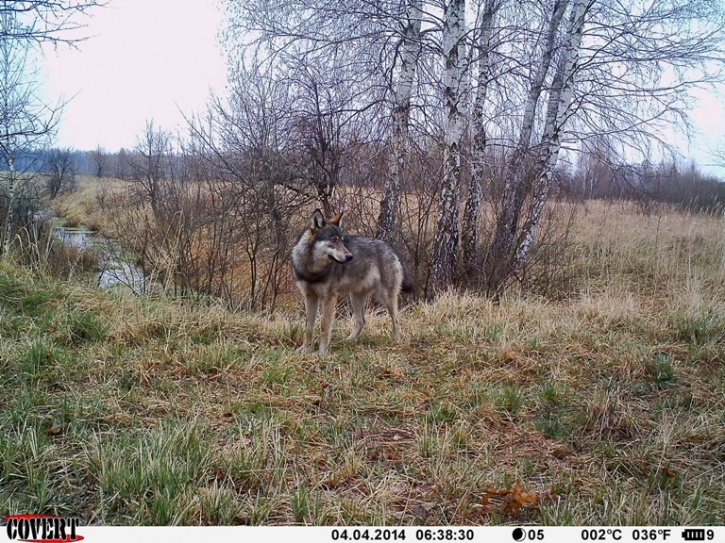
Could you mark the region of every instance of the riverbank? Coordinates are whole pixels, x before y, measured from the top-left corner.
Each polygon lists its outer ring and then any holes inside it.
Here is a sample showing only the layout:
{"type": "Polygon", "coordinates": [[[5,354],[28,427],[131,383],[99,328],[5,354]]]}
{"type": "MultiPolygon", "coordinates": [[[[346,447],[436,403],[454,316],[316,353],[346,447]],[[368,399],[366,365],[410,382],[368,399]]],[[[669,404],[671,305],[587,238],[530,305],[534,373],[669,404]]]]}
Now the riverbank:
{"type": "Polygon", "coordinates": [[[118,243],[104,236],[99,232],[81,226],[71,227],[58,225],[53,227],[53,232],[56,238],[62,243],[79,251],[77,252],[91,254],[98,261],[94,274],[97,286],[101,288],[120,288],[131,292],[137,295],[142,295],[157,290],[157,285],[148,279],[143,269],[138,264],[134,263],[131,255],[118,243]]]}

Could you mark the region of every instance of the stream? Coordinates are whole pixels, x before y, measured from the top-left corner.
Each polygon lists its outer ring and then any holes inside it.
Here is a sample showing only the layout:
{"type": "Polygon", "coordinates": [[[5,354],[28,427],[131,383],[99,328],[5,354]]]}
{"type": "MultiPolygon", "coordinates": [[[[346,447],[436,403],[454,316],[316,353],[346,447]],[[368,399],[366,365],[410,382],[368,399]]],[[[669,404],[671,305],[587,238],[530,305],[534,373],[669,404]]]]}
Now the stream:
{"type": "Polygon", "coordinates": [[[100,271],[96,273],[98,287],[103,288],[127,288],[136,294],[146,294],[155,287],[154,283],[147,279],[141,267],[132,262],[128,256],[124,256],[124,250],[118,243],[103,237],[96,232],[83,227],[74,228],[61,226],[56,226],[53,230],[57,239],[66,244],[82,251],[94,250],[100,255],[100,271]]]}

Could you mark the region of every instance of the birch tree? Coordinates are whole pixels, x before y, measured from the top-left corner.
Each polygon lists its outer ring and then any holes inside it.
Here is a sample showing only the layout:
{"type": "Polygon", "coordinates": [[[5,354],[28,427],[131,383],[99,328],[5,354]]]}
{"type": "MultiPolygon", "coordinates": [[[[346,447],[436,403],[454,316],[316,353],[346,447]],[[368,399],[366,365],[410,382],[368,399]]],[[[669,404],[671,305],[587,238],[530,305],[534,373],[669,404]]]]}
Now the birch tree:
{"type": "Polygon", "coordinates": [[[94,0],[0,0],[0,158],[6,171],[6,187],[7,210],[3,226],[3,254],[8,254],[13,235],[14,221],[13,214],[20,183],[23,177],[16,167],[17,152],[21,149],[25,150],[35,147],[50,136],[60,114],[60,105],[48,106],[39,100],[30,57],[44,44],[56,46],[60,44],[72,45],[81,39],[75,32],[84,26],[78,17],[90,12],[93,8],[103,5],[104,1],[94,0]]]}
{"type": "Polygon", "coordinates": [[[562,50],[549,94],[544,127],[536,169],[539,178],[533,193],[533,201],[529,208],[526,221],[519,236],[512,264],[512,269],[519,269],[524,265],[529,254],[540,222],[542,213],[552,184],[553,173],[561,146],[561,132],[570,113],[577,63],[586,14],[593,4],[593,0],[574,0],[567,28],[563,38],[562,50]]]}
{"type": "Polygon", "coordinates": [[[400,202],[402,187],[401,179],[404,174],[408,146],[411,98],[421,46],[422,0],[405,0],[405,7],[402,36],[396,55],[399,65],[399,73],[393,94],[392,122],[393,126],[392,147],[387,175],[385,181],[378,219],[376,237],[390,242],[395,241],[399,234],[400,202]]]}
{"type": "Polygon", "coordinates": [[[427,179],[406,185],[406,191],[439,185],[439,209],[431,248],[426,229],[415,243],[431,256],[420,261],[428,273],[430,296],[454,285],[463,271],[469,284],[478,277],[489,293],[500,295],[513,278],[522,278],[542,235],[542,220],[562,159],[600,137],[612,142],[612,155],[635,162],[654,148],[667,146],[667,130],[687,129],[686,103],[693,88],[723,81],[722,4],[711,0],[524,0],[520,2],[473,0],[467,15],[465,0],[355,0],[343,3],[303,0],[274,4],[265,0],[227,1],[241,55],[253,48],[293,81],[293,73],[305,65],[314,76],[318,96],[337,93],[343,85],[352,98],[339,107],[319,109],[324,117],[341,114],[371,121],[365,145],[376,152],[386,146],[387,169],[380,193],[369,193],[380,199],[375,233],[386,240],[403,241],[400,211],[407,174],[425,162],[427,179]],[[470,185],[462,218],[462,179],[469,171],[463,157],[470,158],[470,185]],[[488,224],[481,219],[486,183],[493,217],[488,224]],[[469,66],[476,68],[474,92],[466,87],[469,66]],[[412,147],[421,153],[420,163],[410,160],[412,147]],[[324,76],[330,65],[343,77],[324,76]],[[478,19],[466,22],[475,10],[481,10],[478,19]],[[429,174],[440,161],[439,174],[429,174]]]}
{"type": "Polygon", "coordinates": [[[158,220],[168,219],[169,213],[165,206],[167,193],[170,186],[169,182],[174,180],[173,159],[173,139],[171,133],[165,130],[155,127],[153,120],[147,120],[143,135],[138,137],[134,155],[131,161],[136,192],[150,204],[154,217],[158,220]]]}
{"type": "Polygon", "coordinates": [[[465,126],[465,114],[462,96],[466,66],[464,60],[464,40],[466,33],[465,13],[466,5],[465,0],[451,0],[445,6],[442,42],[442,50],[444,66],[443,75],[443,94],[447,120],[445,130],[442,186],[440,196],[441,209],[435,235],[433,251],[433,261],[429,282],[429,294],[433,295],[452,285],[456,264],[459,241],[459,227],[461,192],[461,147],[465,126]]]}
{"type": "MultiPolygon", "coordinates": [[[[297,0],[278,5],[261,0],[252,0],[243,4],[229,0],[226,4],[230,14],[231,56],[242,54],[264,56],[290,81],[308,79],[314,70],[316,80],[334,82],[335,92],[347,94],[347,98],[336,113],[347,117],[346,124],[352,126],[364,123],[377,129],[369,134],[369,143],[375,146],[388,145],[387,171],[381,176],[382,192],[373,231],[378,237],[391,241],[400,241],[400,201],[410,139],[411,104],[415,96],[421,56],[425,49],[424,39],[432,30],[422,31],[424,26],[437,27],[437,17],[427,12],[429,6],[421,0],[369,0],[333,3],[319,0],[297,0]],[[238,38],[240,34],[255,37],[245,40],[238,38]],[[327,76],[330,71],[338,73],[335,78],[327,76]]],[[[331,89],[319,89],[324,93],[331,89]]]]}
{"type": "Polygon", "coordinates": [[[73,154],[73,150],[69,148],[59,148],[50,150],[47,161],[47,175],[46,186],[49,198],[52,200],[62,191],[73,191],[76,187],[76,166],[73,154]]]}
{"type": "Polygon", "coordinates": [[[494,235],[486,256],[484,273],[489,284],[496,286],[504,281],[512,273],[510,255],[518,228],[519,219],[526,196],[525,192],[526,158],[531,146],[539,103],[556,48],[560,25],[566,11],[568,0],[557,0],[553,3],[551,16],[546,24],[543,39],[544,44],[539,62],[532,67],[533,72],[526,97],[518,140],[508,165],[502,198],[501,212],[496,224],[494,235]]]}
{"type": "Polygon", "coordinates": [[[501,0],[485,0],[480,26],[480,36],[476,48],[478,52],[477,66],[478,70],[477,83],[471,118],[473,129],[471,156],[472,169],[470,186],[464,213],[462,229],[462,254],[464,270],[469,275],[475,273],[476,258],[478,245],[479,220],[483,198],[483,187],[485,172],[485,157],[487,140],[485,114],[489,108],[487,92],[489,87],[493,82],[491,62],[493,43],[494,20],[496,13],[501,6],[501,0]]]}
{"type": "MultiPolygon", "coordinates": [[[[499,211],[484,261],[483,278],[489,292],[498,296],[513,277],[520,277],[537,242],[538,231],[553,184],[553,173],[562,148],[568,141],[572,146],[600,138],[613,142],[613,152],[629,162],[645,156],[654,149],[666,149],[669,144],[664,134],[673,130],[688,131],[686,109],[691,90],[723,81],[723,13],[720,4],[704,0],[647,2],[603,0],[552,0],[549,20],[542,26],[539,53],[534,56],[517,140],[508,158],[499,211]]],[[[504,79],[504,84],[519,85],[515,76],[504,79]]]]}
{"type": "Polygon", "coordinates": [[[1,0],[0,5],[0,16],[11,16],[15,18],[15,23],[10,26],[4,26],[0,28],[0,40],[7,40],[32,45],[49,44],[53,46],[57,46],[62,44],[71,45],[82,39],[76,32],[84,27],[81,17],[90,13],[94,9],[106,4],[106,0],[1,0]]]}
{"type": "Polygon", "coordinates": [[[24,27],[19,20],[18,15],[15,11],[8,9],[7,2],[3,2],[0,6],[0,21],[3,31],[0,41],[0,167],[4,172],[6,204],[6,212],[3,223],[3,254],[8,255],[15,231],[15,219],[14,215],[18,196],[22,188],[23,174],[16,166],[19,152],[33,148],[43,138],[51,133],[56,121],[57,111],[43,105],[38,96],[29,61],[29,42],[11,37],[20,33],[24,27]]]}
{"type": "Polygon", "coordinates": [[[96,149],[90,153],[90,158],[95,165],[94,174],[99,179],[105,176],[109,175],[109,164],[111,160],[111,156],[102,145],[98,145],[96,149]]]}

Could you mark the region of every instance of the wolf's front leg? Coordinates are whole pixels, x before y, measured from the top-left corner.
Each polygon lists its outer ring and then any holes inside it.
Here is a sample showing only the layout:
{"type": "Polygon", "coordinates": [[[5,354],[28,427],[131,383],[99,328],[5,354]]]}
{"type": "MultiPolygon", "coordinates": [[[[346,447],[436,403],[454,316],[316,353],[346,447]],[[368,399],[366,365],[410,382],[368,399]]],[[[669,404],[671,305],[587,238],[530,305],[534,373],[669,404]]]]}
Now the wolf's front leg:
{"type": "Polygon", "coordinates": [[[303,344],[297,351],[302,353],[310,351],[313,343],[313,335],[316,317],[318,309],[318,301],[317,297],[307,295],[305,298],[306,314],[306,327],[303,344]]]}
{"type": "Polygon", "coordinates": [[[337,300],[337,296],[331,295],[330,297],[323,300],[321,324],[322,328],[319,350],[319,355],[321,356],[326,354],[331,341],[332,327],[337,300]]]}

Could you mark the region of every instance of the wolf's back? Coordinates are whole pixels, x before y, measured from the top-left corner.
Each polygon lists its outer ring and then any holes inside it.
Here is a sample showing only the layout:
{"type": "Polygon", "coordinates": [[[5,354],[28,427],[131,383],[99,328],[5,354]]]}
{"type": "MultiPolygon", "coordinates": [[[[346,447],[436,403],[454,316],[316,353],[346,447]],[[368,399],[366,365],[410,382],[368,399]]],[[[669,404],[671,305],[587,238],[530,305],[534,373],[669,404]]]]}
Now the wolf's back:
{"type": "Polygon", "coordinates": [[[387,242],[374,238],[355,236],[349,236],[343,241],[353,255],[353,260],[344,266],[364,268],[370,266],[376,266],[384,283],[402,271],[401,291],[405,293],[412,293],[416,285],[403,263],[397,250],[387,242]]]}

